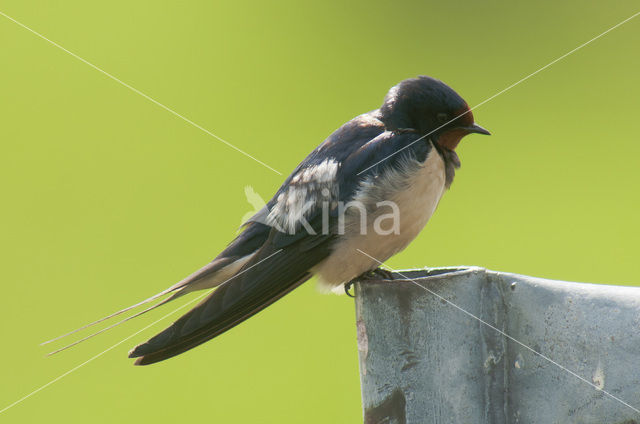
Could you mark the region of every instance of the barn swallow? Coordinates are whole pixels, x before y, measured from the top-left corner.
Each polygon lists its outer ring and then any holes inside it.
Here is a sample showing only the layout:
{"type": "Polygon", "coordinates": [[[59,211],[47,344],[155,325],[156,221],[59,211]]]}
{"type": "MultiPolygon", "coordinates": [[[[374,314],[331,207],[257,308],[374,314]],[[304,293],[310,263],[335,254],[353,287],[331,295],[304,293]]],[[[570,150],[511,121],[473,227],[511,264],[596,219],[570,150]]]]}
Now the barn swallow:
{"type": "MultiPolygon", "coordinates": [[[[322,290],[335,290],[377,268],[379,263],[371,258],[383,262],[404,249],[418,235],[434,212],[445,190],[449,188],[460,165],[456,150],[461,139],[470,133],[491,134],[475,122],[469,106],[454,90],[439,80],[424,75],[401,82],[389,90],[380,108],[358,116],[341,126],[305,158],[284,182],[269,202],[245,224],[242,232],[210,263],[173,286],[133,307],[170,294],[165,300],[141,312],[145,312],[187,293],[216,287],[205,299],[163,331],[130,351],[129,357],[137,358],[135,365],[152,364],[185,352],[229,330],[284,296],[315,275],[322,290]]],[[[128,311],[130,307],[109,316],[128,311]]]]}

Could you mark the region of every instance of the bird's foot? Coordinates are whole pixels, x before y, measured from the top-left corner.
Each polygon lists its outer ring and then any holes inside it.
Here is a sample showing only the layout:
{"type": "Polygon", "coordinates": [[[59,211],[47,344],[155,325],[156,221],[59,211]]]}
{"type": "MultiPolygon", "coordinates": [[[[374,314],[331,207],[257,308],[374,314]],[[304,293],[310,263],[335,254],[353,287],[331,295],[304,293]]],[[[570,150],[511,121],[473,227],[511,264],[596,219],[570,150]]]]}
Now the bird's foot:
{"type": "Polygon", "coordinates": [[[393,280],[394,278],[393,271],[382,268],[379,267],[369,272],[370,276],[380,278],[378,279],[393,280]]]}
{"type": "Polygon", "coordinates": [[[394,279],[392,271],[381,268],[377,268],[366,272],[348,282],[344,286],[345,294],[350,297],[354,298],[356,296],[350,293],[351,287],[357,282],[366,280],[377,279],[393,280],[394,279]]]}
{"type": "Polygon", "coordinates": [[[358,278],[356,278],[344,284],[344,290],[346,295],[352,298],[355,298],[355,294],[351,294],[350,291],[351,288],[358,280],[359,282],[358,278]]]}

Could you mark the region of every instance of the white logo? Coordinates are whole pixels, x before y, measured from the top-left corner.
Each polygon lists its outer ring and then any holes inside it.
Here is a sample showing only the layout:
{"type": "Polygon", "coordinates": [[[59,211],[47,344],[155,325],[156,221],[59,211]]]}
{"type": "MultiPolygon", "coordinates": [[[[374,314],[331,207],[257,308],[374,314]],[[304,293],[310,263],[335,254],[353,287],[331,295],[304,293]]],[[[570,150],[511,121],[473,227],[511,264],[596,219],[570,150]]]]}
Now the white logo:
{"type": "Polygon", "coordinates": [[[292,202],[285,197],[280,200],[281,195],[271,211],[266,209],[267,203],[251,186],[245,186],[244,191],[247,202],[252,206],[253,210],[244,214],[241,220],[240,232],[251,218],[256,222],[270,226],[281,232],[295,234],[298,230],[303,229],[311,235],[316,235],[319,231],[323,234],[345,234],[347,227],[350,231],[358,225],[360,235],[364,235],[371,231],[380,235],[400,234],[400,210],[396,202],[385,200],[368,206],[357,200],[352,200],[348,202],[338,201],[329,201],[329,192],[324,190],[322,199],[312,198],[302,198],[300,202],[292,202]],[[322,229],[314,229],[307,220],[307,213],[319,209],[322,213],[322,229]],[[373,225],[369,225],[368,218],[369,212],[373,212],[374,219],[373,225]]]}
{"type": "Polygon", "coordinates": [[[247,221],[262,209],[266,207],[266,203],[264,199],[254,190],[252,186],[245,186],[244,190],[246,199],[249,204],[253,207],[253,211],[248,212],[244,214],[241,220],[241,228],[245,225],[247,221]]]}

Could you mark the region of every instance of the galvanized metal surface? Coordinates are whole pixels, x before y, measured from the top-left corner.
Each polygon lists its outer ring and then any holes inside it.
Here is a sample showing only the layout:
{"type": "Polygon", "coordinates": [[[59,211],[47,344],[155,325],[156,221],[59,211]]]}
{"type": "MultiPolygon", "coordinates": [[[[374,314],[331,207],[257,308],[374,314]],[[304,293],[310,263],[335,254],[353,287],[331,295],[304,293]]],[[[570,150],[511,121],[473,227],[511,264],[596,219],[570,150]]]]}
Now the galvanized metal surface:
{"type": "Polygon", "coordinates": [[[640,288],[561,282],[492,271],[471,267],[401,272],[416,282],[408,281],[397,274],[394,281],[371,280],[356,284],[356,307],[362,393],[365,423],[640,423],[640,395],[640,288]],[[485,324],[437,297],[433,292],[485,322],[485,324]],[[546,357],[542,357],[496,330],[501,331],[546,357]],[[605,391],[627,403],[629,407],[607,395],[605,391]]]}

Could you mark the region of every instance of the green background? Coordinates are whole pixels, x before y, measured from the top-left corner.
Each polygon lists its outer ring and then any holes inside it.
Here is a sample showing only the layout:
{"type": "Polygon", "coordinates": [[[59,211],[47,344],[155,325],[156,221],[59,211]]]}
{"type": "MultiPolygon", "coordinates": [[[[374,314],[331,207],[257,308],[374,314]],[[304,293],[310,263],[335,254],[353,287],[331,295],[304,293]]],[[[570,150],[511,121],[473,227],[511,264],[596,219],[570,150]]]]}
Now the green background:
{"type": "MultiPolygon", "coordinates": [[[[186,298],[58,356],[47,358],[38,343],[160,291],[212,259],[234,235],[243,215],[253,209],[245,200],[244,187],[250,185],[267,200],[284,178],[242,155],[34,35],[0,15],[0,179],[2,186],[0,335],[0,409],[168,313],[186,298]]],[[[388,88],[403,79],[424,73],[445,80],[473,106],[638,11],[636,1],[448,2],[272,2],[42,1],[2,0],[0,10],[286,174],[334,129],[355,115],[378,107],[388,88]]],[[[494,132],[492,137],[468,136],[458,149],[463,166],[426,230],[408,249],[388,262],[394,268],[467,264],[556,279],[618,284],[638,284],[639,182],[640,16],[474,111],[477,122],[494,132]]],[[[264,312],[216,340],[169,361],[149,367],[133,367],[126,351],[170,323],[168,318],[0,415],[0,422],[121,422],[356,423],[361,417],[353,300],[345,297],[319,295],[310,282],[264,312]]]]}

